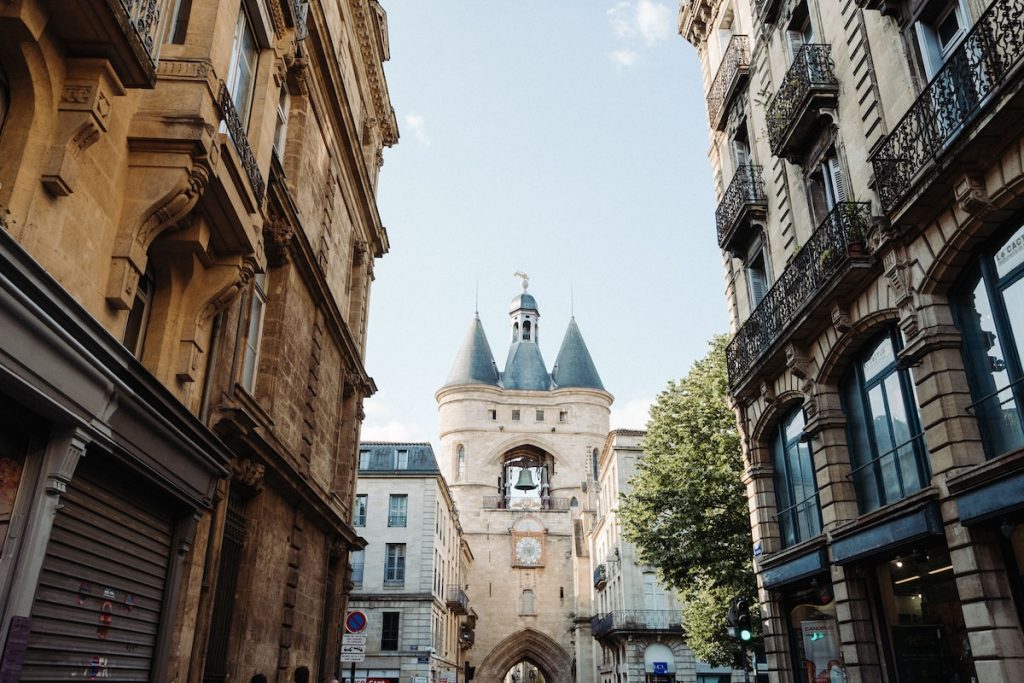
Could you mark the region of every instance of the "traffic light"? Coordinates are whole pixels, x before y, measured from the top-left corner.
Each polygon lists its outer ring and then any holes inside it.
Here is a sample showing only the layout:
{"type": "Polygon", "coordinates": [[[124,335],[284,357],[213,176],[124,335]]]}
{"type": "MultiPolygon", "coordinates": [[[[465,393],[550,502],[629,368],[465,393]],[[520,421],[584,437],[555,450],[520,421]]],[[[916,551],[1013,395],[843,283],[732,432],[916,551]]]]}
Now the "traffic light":
{"type": "Polygon", "coordinates": [[[753,635],[751,624],[751,618],[749,610],[749,601],[745,598],[740,597],[735,601],[736,621],[736,627],[740,640],[746,642],[750,641],[753,635]]]}

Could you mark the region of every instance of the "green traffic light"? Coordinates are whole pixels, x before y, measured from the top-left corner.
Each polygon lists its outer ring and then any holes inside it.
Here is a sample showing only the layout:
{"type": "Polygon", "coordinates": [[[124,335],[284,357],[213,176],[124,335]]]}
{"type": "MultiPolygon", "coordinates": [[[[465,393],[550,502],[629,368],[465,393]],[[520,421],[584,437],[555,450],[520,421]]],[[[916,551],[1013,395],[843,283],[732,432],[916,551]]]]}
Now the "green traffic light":
{"type": "Polygon", "coordinates": [[[740,632],[740,639],[743,641],[750,641],[752,637],[751,631],[743,628],[740,632]]]}

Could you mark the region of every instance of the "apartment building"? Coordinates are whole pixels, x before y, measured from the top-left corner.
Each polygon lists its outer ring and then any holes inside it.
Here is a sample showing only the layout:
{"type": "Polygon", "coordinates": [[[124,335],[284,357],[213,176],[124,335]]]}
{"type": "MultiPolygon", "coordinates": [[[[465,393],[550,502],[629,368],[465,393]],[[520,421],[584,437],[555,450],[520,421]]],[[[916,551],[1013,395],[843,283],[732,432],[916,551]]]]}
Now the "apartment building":
{"type": "Polygon", "coordinates": [[[734,336],[727,350],[731,392],[743,437],[755,559],[771,678],[778,681],[1024,681],[1022,562],[1024,558],[1024,431],[1022,421],[1021,297],[1024,161],[1023,76],[1024,4],[1016,0],[690,0],[681,4],[679,31],[696,49],[704,74],[717,208],[715,219],[734,336]]]}
{"type": "Polygon", "coordinates": [[[0,497],[0,636],[4,676],[12,680],[329,680],[337,674],[338,620],[346,599],[347,556],[364,543],[351,523],[362,400],[375,389],[363,365],[367,306],[374,261],[389,249],[374,199],[383,148],[398,141],[382,64],[388,57],[386,16],[376,0],[119,0],[21,0],[0,4],[0,497]]]}

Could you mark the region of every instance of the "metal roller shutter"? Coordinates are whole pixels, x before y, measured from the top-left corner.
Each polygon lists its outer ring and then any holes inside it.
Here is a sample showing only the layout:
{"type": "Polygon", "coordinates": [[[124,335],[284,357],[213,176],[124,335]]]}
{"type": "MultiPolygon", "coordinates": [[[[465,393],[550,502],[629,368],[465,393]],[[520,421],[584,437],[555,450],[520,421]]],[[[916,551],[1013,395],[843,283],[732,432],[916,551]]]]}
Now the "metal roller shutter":
{"type": "Polygon", "coordinates": [[[61,500],[62,507],[56,516],[33,605],[29,644],[21,681],[65,681],[70,680],[149,681],[169,563],[173,519],[152,502],[118,484],[76,475],[61,500]]]}

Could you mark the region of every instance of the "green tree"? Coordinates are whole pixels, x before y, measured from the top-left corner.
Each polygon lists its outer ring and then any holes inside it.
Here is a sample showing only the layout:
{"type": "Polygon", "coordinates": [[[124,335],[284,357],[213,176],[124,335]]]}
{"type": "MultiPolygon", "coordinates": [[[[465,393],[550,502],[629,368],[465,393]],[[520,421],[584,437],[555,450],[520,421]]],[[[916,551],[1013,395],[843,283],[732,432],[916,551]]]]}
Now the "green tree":
{"type": "Polygon", "coordinates": [[[637,473],[631,480],[632,491],[622,497],[619,513],[626,538],[636,545],[642,561],[655,567],[667,584],[678,591],[684,603],[683,614],[689,646],[698,657],[714,665],[738,663],[740,646],[728,635],[725,619],[731,601],[738,596],[757,597],[751,555],[752,544],[745,487],[740,480],[743,467],[741,444],[734,414],[728,405],[728,382],[724,352],[728,337],[721,335],[711,339],[709,354],[695,363],[685,378],[669,382],[652,407],[642,448],[646,456],[638,462],[637,473]]]}

